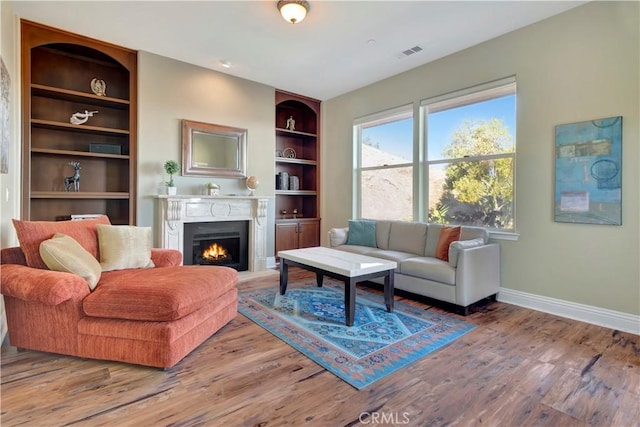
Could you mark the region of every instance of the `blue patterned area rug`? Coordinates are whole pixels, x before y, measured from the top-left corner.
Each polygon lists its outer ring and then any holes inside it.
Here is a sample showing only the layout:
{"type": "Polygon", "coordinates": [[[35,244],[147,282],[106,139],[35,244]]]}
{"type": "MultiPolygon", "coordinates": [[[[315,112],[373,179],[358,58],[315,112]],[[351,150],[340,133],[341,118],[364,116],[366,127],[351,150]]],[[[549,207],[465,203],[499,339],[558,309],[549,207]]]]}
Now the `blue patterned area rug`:
{"type": "Polygon", "coordinates": [[[445,315],[418,308],[396,300],[393,313],[387,313],[384,301],[384,296],[357,289],[355,318],[354,326],[350,327],[345,326],[344,292],[342,283],[326,278],[323,288],[318,288],[313,281],[308,281],[302,288],[290,283],[285,295],[281,296],[277,287],[245,292],[239,294],[239,312],[247,317],[357,389],[361,389],[446,345],[475,328],[473,324],[445,315]]]}

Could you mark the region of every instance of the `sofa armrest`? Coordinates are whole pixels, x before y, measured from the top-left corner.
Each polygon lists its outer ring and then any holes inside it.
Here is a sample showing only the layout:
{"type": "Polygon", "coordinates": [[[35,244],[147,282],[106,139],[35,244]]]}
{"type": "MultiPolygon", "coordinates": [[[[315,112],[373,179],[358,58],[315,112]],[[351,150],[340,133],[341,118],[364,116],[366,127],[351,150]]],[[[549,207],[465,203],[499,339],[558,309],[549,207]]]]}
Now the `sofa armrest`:
{"type": "Polygon", "coordinates": [[[348,236],[348,227],[344,227],[340,228],[332,228],[328,231],[328,235],[329,239],[328,239],[330,247],[335,247],[341,245],[346,244],[348,236]]]}
{"type": "Polygon", "coordinates": [[[156,248],[152,248],[151,253],[151,259],[156,267],[165,267],[178,266],[182,264],[182,254],[180,251],[173,249],[156,248]]]}
{"type": "Polygon", "coordinates": [[[27,265],[26,259],[22,250],[20,247],[11,247],[7,248],[0,249],[0,264],[14,264],[27,265]]]}
{"type": "Polygon", "coordinates": [[[467,306],[482,299],[498,293],[500,289],[500,245],[493,243],[477,247],[461,250],[459,254],[458,263],[456,270],[456,304],[463,306],[467,306]]]}
{"type": "Polygon", "coordinates": [[[57,305],[72,299],[81,300],[90,293],[87,281],[75,274],[34,268],[13,264],[5,264],[0,266],[0,293],[5,296],[17,298],[26,301],[34,301],[48,305],[57,305]]]}

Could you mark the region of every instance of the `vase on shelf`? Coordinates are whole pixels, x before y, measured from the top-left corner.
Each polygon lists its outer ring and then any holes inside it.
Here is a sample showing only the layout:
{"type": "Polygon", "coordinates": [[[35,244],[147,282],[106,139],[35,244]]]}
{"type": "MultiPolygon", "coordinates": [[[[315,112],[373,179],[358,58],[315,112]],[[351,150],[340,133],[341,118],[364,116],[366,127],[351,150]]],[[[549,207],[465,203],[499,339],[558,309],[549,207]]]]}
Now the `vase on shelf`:
{"type": "Polygon", "coordinates": [[[177,187],[172,186],[168,186],[166,187],[167,191],[167,195],[176,195],[177,193],[177,187]]]}

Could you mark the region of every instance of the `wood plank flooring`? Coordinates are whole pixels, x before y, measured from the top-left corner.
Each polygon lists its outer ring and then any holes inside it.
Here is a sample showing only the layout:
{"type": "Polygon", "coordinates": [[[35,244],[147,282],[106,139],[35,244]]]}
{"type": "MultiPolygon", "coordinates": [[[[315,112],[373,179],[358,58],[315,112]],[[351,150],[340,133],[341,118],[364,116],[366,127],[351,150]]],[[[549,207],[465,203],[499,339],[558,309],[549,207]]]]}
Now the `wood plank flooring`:
{"type": "MultiPolygon", "coordinates": [[[[19,351],[8,345],[2,345],[0,422],[2,426],[327,426],[382,425],[435,426],[640,426],[640,337],[497,302],[465,318],[478,327],[449,345],[360,391],[356,390],[240,314],[231,322],[173,368],[167,371],[119,363],[89,360],[32,351],[19,351]]],[[[240,291],[277,285],[277,275],[245,281],[239,285],[240,291]]],[[[312,274],[291,268],[290,280],[314,280],[312,274]]],[[[439,310],[422,303],[397,297],[424,309],[439,310]]]]}

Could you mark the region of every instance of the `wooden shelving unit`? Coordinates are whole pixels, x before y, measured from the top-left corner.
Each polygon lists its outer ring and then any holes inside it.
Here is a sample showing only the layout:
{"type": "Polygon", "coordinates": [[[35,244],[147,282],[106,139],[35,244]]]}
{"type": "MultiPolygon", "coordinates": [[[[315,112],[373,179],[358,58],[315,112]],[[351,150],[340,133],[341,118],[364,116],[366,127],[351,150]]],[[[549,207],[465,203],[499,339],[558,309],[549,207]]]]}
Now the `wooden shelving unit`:
{"type": "Polygon", "coordinates": [[[290,177],[298,177],[299,186],[296,190],[279,188],[275,190],[276,202],[275,247],[276,255],[278,251],[319,245],[320,239],[319,194],[320,112],[320,101],[287,92],[276,91],[276,155],[275,160],[276,174],[286,172],[290,177]],[[287,129],[287,121],[291,116],[295,121],[294,129],[287,129]],[[295,153],[295,157],[286,157],[282,154],[286,151],[295,153]]]}
{"type": "Polygon", "coordinates": [[[50,220],[65,219],[74,214],[108,214],[113,224],[135,224],[136,210],[137,53],[131,50],[24,20],[21,24],[22,40],[23,150],[23,189],[22,218],[32,220],[50,220]],[[80,192],[65,191],[64,178],[74,174],[69,162],[80,162],[80,192]],[[84,124],[71,124],[70,119],[75,112],[98,111],[84,124]],[[104,80],[106,84],[106,96],[93,93],[90,82],[94,79],[104,80]],[[96,146],[109,148],[108,152],[97,151],[96,146]]]}

